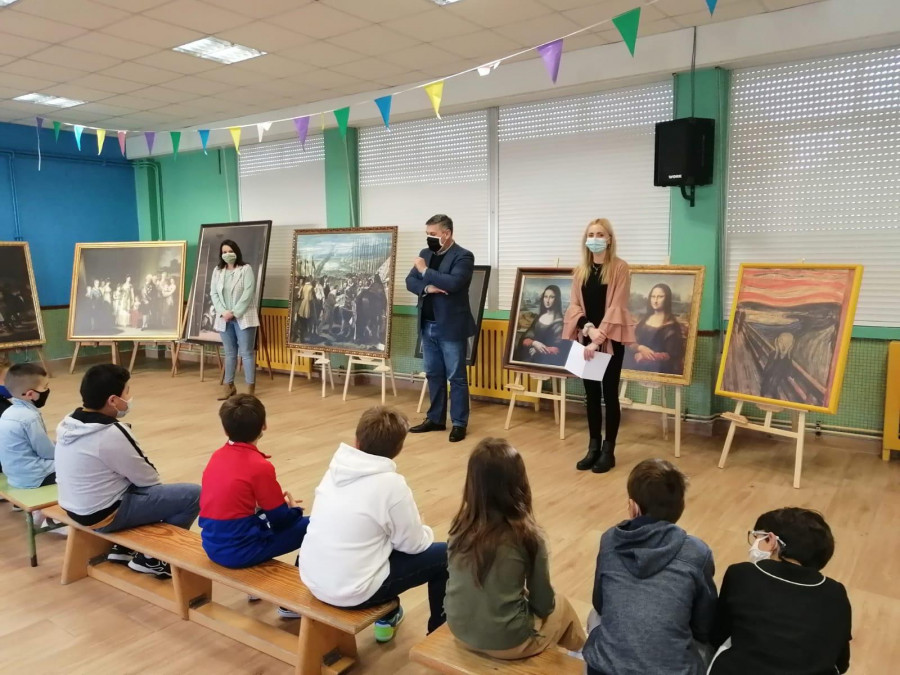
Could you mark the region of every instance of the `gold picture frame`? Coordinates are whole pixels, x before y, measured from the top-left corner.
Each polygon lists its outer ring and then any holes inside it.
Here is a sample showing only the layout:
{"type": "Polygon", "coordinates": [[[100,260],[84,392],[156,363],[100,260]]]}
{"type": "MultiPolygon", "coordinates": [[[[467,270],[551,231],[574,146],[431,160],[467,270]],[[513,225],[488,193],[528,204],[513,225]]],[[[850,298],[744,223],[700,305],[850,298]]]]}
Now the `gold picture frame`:
{"type": "Polygon", "coordinates": [[[630,269],[631,287],[628,308],[637,323],[635,327],[637,342],[626,347],[621,378],[625,380],[687,386],[691,384],[705,274],[705,266],[673,265],[631,265],[630,269]],[[658,303],[660,307],[654,308],[652,303],[658,303]],[[660,314],[662,319],[653,321],[660,314]],[[659,326],[651,325],[659,322],[659,326]]]}
{"type": "Polygon", "coordinates": [[[27,280],[29,298],[22,297],[23,288],[5,289],[6,284],[0,272],[0,293],[9,293],[14,296],[19,295],[21,300],[25,300],[20,309],[13,310],[5,296],[0,305],[0,313],[3,329],[0,333],[0,351],[14,349],[41,346],[46,343],[46,338],[30,252],[29,243],[24,242],[0,242],[0,268],[5,273],[13,272],[12,276],[19,280],[19,274],[23,274],[27,280]],[[34,311],[35,330],[21,329],[17,331],[16,326],[11,325],[14,320],[18,323],[23,318],[19,315],[23,312],[34,311]],[[11,339],[5,339],[8,332],[11,339]]]}
{"type": "MultiPolygon", "coordinates": [[[[186,241],[143,241],[136,242],[76,243],[74,259],[67,336],[70,341],[174,341],[179,340],[183,324],[186,246],[186,241]],[[157,312],[149,313],[140,309],[156,302],[156,298],[143,302],[139,296],[139,279],[149,276],[168,282],[174,280],[175,288],[167,283],[161,294],[157,312]],[[114,275],[117,285],[124,288],[132,276],[135,280],[126,289],[126,296],[135,301],[131,308],[126,308],[124,299],[116,310],[118,301],[111,288],[114,275]],[[95,296],[98,282],[102,279],[99,297],[89,297],[88,290],[95,296]],[[168,255],[170,259],[163,270],[163,255],[168,255]],[[128,317],[125,326],[122,321],[126,312],[128,317]],[[137,319],[142,325],[134,325],[137,319]]],[[[159,286],[154,279],[151,284],[159,286]]]]}

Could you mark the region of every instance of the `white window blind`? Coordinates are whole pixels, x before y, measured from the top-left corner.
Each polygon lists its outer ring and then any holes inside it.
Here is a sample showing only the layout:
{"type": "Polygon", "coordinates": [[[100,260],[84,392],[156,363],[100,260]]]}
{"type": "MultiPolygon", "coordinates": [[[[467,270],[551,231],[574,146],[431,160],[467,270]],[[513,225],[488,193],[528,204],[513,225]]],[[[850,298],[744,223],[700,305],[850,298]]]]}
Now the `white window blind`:
{"type": "Polygon", "coordinates": [[[437,212],[449,215],[454,223],[454,238],[465,248],[473,252],[477,264],[488,264],[489,223],[488,134],[487,111],[479,111],[436,119],[420,120],[392,124],[390,130],[381,127],[361,128],[359,141],[361,226],[398,226],[398,242],[394,304],[416,304],[416,298],[405,290],[405,278],[420,250],[425,247],[425,221],[437,212]]]}
{"type": "Polygon", "coordinates": [[[501,309],[510,308],[516,266],[574,266],[580,259],[581,236],[588,222],[600,216],[610,219],[617,234],[619,255],[632,264],[666,263],[669,249],[669,190],[653,187],[654,123],[673,118],[673,90],[671,82],[667,82],[533,104],[501,107],[499,117],[499,296],[501,309]]]}
{"type": "Polygon", "coordinates": [[[242,147],[239,162],[241,220],[273,220],[266,271],[265,296],[270,299],[287,299],[289,295],[290,269],[292,250],[292,233],[293,229],[326,227],[326,205],[323,136],[315,135],[307,138],[305,151],[297,140],[267,142],[242,147]]]}
{"type": "Polygon", "coordinates": [[[733,77],[726,224],[727,271],[726,310],[730,306],[740,262],[786,262],[853,263],[865,265],[856,321],[858,325],[900,326],[900,154],[900,48],[812,60],[794,64],[734,71],[733,77]]]}

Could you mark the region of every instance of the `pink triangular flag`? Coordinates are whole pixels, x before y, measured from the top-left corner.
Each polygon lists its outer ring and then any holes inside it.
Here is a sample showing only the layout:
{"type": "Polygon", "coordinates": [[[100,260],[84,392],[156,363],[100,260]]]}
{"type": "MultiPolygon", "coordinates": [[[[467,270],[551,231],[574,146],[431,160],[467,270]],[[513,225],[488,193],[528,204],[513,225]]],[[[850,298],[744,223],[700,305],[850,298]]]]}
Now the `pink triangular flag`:
{"type": "Polygon", "coordinates": [[[119,130],[117,134],[120,151],[123,157],[127,156],[126,155],[126,131],[119,130]]]}
{"type": "Polygon", "coordinates": [[[535,49],[541,56],[548,73],[553,83],[556,84],[559,71],[563,46],[563,39],[560,39],[544,44],[535,49]]]}

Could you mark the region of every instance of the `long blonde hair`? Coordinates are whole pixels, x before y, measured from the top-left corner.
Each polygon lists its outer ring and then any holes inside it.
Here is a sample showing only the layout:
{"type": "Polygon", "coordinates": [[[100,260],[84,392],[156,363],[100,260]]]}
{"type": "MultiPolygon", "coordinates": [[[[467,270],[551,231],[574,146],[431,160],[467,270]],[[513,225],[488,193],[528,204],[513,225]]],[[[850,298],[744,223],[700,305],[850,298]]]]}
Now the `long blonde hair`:
{"type": "Polygon", "coordinates": [[[616,236],[610,221],[605,218],[597,218],[588,223],[581,238],[581,261],[575,271],[575,280],[582,284],[588,279],[592,271],[593,259],[593,254],[586,246],[588,232],[593,225],[601,225],[610,237],[606,251],[606,260],[602,266],[601,279],[602,284],[609,284],[612,274],[613,263],[617,260],[616,236]]]}

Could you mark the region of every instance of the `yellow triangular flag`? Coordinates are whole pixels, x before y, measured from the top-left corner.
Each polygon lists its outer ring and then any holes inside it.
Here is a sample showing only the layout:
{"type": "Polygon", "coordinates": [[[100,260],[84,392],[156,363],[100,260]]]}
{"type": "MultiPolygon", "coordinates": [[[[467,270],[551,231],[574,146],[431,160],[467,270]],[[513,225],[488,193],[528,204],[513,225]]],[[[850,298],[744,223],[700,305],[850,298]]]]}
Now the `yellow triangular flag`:
{"type": "Polygon", "coordinates": [[[439,81],[428,84],[424,88],[431,102],[436,115],[440,120],[440,109],[444,84],[444,80],[439,81]]]}
{"type": "Polygon", "coordinates": [[[320,130],[324,135],[325,127],[325,116],[324,112],[320,114],[320,130]]]}
{"type": "Polygon", "coordinates": [[[232,137],[234,146],[236,151],[239,156],[240,154],[240,149],[239,149],[241,137],[241,127],[230,127],[229,130],[232,137]]]}
{"type": "Polygon", "coordinates": [[[98,155],[101,154],[106,134],[107,133],[105,129],[97,129],[96,132],[98,151],[98,155]]]}

